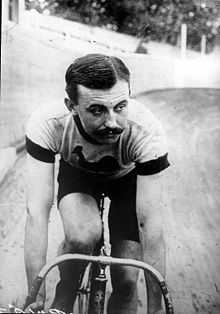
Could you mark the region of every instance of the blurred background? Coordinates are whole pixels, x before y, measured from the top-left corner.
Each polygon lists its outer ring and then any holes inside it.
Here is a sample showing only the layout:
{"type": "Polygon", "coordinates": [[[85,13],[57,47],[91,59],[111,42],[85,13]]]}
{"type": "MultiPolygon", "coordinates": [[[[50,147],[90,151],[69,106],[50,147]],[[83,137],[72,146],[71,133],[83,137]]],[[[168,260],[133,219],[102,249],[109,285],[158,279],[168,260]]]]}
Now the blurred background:
{"type": "MultiPolygon", "coordinates": [[[[220,190],[220,170],[219,166],[220,150],[219,136],[220,126],[220,0],[45,0],[3,0],[2,5],[1,70],[0,141],[0,258],[1,262],[0,277],[0,306],[5,307],[8,303],[19,305],[26,292],[26,286],[23,257],[23,244],[25,217],[25,161],[24,138],[26,121],[32,112],[41,105],[53,104],[57,106],[63,105],[64,89],[64,76],[66,68],[76,57],[92,52],[97,52],[120,56],[130,68],[131,76],[132,97],[138,98],[160,117],[168,134],[172,164],[171,175],[166,185],[171,197],[167,202],[169,210],[166,218],[168,281],[172,289],[177,314],[212,313],[220,313],[220,265],[219,200],[220,190]]],[[[52,211],[50,226],[49,250],[48,259],[55,257],[62,232],[57,211],[52,211]]],[[[53,275],[49,281],[50,298],[54,279],[53,275]]],[[[144,307],[140,300],[140,314],[144,307]]]]}
{"type": "Polygon", "coordinates": [[[143,43],[150,41],[154,41],[166,43],[180,47],[181,28],[182,24],[187,24],[187,47],[196,51],[201,51],[201,38],[205,38],[206,43],[205,52],[212,52],[216,45],[220,44],[219,34],[220,20],[220,6],[216,0],[211,0],[207,1],[201,0],[196,0],[192,1],[188,0],[183,1],[177,0],[137,0],[121,0],[117,1],[111,0],[63,0],[32,0],[25,0],[26,9],[30,10],[34,10],[45,15],[52,15],[93,26],[98,26],[107,29],[141,38],[143,43]]]}

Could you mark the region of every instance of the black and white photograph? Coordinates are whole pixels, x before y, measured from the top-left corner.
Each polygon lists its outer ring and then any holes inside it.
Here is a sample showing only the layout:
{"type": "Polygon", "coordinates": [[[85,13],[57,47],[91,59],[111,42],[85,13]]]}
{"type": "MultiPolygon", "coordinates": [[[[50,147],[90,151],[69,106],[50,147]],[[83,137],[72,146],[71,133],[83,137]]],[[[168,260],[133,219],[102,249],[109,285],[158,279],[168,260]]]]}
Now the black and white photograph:
{"type": "Polygon", "coordinates": [[[220,314],[220,0],[4,0],[1,4],[1,93],[0,116],[0,313],[101,314],[220,314]]]}

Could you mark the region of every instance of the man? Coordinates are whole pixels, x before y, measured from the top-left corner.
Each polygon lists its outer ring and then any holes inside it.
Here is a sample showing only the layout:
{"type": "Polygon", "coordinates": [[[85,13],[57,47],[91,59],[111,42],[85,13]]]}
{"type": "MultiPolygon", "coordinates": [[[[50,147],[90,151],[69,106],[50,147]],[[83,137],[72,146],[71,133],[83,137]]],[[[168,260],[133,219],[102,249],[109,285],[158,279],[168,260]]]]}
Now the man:
{"type": "MultiPolygon", "coordinates": [[[[65,239],[59,254],[73,252],[90,254],[98,241],[101,233],[101,224],[97,204],[98,197],[103,191],[111,199],[109,223],[111,242],[111,255],[117,257],[143,259],[164,274],[164,248],[162,226],[163,203],[160,195],[164,177],[158,174],[169,166],[164,133],[160,124],[153,114],[136,101],[130,99],[130,74],[128,69],[120,59],[99,54],[89,54],[74,61],[68,68],[65,76],[67,97],[65,99],[66,108],[57,112],[52,108],[42,108],[33,114],[28,124],[27,131],[28,198],[27,203],[27,216],[25,240],[25,258],[29,290],[34,278],[46,261],[48,229],[48,220],[54,193],[54,155],[60,154],[58,181],[58,207],[63,224],[65,239]]],[[[117,266],[111,268],[111,277],[113,289],[108,306],[108,314],[137,313],[137,283],[138,271],[133,268],[117,266]]],[[[67,263],[60,267],[60,277],[52,307],[68,313],[72,311],[73,299],[72,295],[76,291],[79,275],[83,268],[81,264],[74,265],[67,263]]],[[[150,313],[158,313],[161,309],[161,295],[153,279],[148,276],[150,313]]],[[[42,291],[41,300],[31,307],[35,308],[44,302],[44,291],[42,291]]]]}

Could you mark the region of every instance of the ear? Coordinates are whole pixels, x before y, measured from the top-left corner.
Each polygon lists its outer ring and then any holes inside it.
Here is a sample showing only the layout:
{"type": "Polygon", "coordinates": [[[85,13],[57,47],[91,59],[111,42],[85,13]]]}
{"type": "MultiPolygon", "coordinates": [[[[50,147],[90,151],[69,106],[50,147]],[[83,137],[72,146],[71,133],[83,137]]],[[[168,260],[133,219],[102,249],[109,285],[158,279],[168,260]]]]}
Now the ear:
{"type": "Polygon", "coordinates": [[[66,106],[69,111],[75,113],[75,106],[71,100],[69,98],[65,97],[64,100],[64,102],[66,106]]]}

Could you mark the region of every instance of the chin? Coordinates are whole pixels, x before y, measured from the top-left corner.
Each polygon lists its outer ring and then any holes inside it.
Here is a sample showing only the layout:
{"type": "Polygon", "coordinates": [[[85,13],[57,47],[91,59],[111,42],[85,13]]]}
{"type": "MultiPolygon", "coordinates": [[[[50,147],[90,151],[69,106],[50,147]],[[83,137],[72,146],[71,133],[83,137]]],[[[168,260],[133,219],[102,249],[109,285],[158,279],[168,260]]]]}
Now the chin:
{"type": "Polygon", "coordinates": [[[109,139],[102,142],[105,144],[113,144],[117,142],[119,140],[117,139],[109,139]]]}

